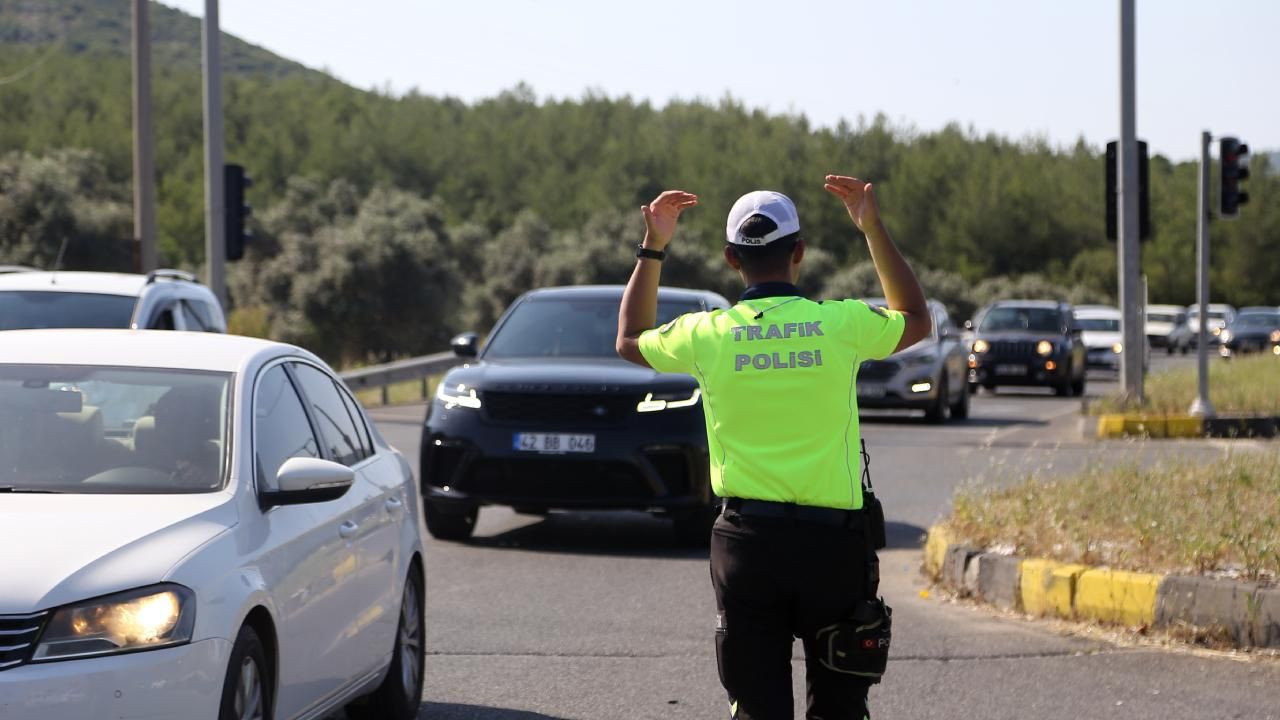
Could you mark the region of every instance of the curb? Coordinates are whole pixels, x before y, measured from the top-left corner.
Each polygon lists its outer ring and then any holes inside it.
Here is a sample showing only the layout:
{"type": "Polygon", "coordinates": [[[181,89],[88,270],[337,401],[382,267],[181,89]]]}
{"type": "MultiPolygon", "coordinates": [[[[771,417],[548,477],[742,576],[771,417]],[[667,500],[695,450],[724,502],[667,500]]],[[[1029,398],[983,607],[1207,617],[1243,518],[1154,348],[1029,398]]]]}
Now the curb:
{"type": "Polygon", "coordinates": [[[1130,437],[1141,437],[1157,439],[1210,437],[1215,438],[1274,438],[1280,435],[1280,417],[1243,415],[1205,418],[1182,414],[1111,413],[1085,417],[1081,423],[1081,434],[1087,438],[1108,439],[1130,437]]]}
{"type": "Polygon", "coordinates": [[[1087,620],[1133,627],[1193,628],[1227,637],[1236,647],[1280,648],[1280,587],[1264,588],[1254,584],[1209,578],[1132,572],[991,553],[952,542],[952,534],[943,524],[929,529],[925,551],[925,568],[930,577],[959,594],[1005,609],[1040,617],[1087,620]]]}

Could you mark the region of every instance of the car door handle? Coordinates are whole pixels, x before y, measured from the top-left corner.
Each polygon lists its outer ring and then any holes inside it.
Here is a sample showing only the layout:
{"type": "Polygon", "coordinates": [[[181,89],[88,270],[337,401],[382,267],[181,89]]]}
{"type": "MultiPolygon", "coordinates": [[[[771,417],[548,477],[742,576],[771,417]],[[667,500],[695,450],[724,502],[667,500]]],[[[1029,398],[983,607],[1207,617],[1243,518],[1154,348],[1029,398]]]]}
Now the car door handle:
{"type": "Polygon", "coordinates": [[[397,512],[403,508],[403,502],[397,497],[394,496],[389,498],[385,501],[384,506],[387,512],[393,514],[397,512]]]}
{"type": "Polygon", "coordinates": [[[339,527],[339,534],[342,539],[349,539],[355,535],[359,528],[359,525],[353,521],[348,520],[342,523],[339,527]]]}

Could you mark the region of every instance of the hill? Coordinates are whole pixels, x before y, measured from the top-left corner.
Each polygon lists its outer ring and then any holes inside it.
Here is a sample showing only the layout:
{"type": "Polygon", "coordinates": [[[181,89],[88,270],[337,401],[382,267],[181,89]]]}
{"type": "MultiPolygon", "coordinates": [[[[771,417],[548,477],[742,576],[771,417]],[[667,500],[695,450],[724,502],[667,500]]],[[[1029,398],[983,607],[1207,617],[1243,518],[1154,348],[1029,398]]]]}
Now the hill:
{"type": "MultiPolygon", "coordinates": [[[[131,9],[129,0],[0,0],[0,45],[10,47],[59,45],[76,54],[128,56],[131,51],[131,9]]],[[[201,20],[175,9],[152,1],[151,10],[153,61],[157,66],[199,67],[201,58],[201,20]]],[[[267,50],[223,33],[224,72],[275,77],[315,72],[298,63],[280,57],[267,50]]]]}

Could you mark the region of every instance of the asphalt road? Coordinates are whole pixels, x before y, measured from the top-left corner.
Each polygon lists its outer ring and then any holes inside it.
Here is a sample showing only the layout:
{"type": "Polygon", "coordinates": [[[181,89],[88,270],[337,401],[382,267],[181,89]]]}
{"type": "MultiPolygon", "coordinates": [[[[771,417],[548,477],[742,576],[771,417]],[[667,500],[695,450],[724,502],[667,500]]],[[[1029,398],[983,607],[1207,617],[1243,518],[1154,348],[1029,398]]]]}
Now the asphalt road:
{"type": "MultiPolygon", "coordinates": [[[[1280,718],[1280,662],[1141,647],[1106,635],[1082,634],[921,594],[926,585],[919,574],[922,530],[943,513],[954,490],[965,482],[997,484],[1023,478],[1028,471],[1055,477],[1090,462],[1145,462],[1175,453],[1206,462],[1226,451],[1221,443],[1088,442],[1080,437],[1077,401],[1027,391],[975,396],[971,420],[940,427],[898,414],[865,415],[862,428],[871,450],[874,482],[889,515],[891,548],[882,554],[882,591],[895,610],[894,652],[885,682],[873,690],[873,711],[878,717],[1015,719],[1146,718],[1156,719],[1280,718]]],[[[677,547],[667,523],[641,514],[578,513],[536,518],[486,508],[473,543],[428,542],[427,679],[421,717],[436,720],[639,719],[724,718],[729,712],[716,674],[712,637],[715,617],[706,552],[677,547]]],[[[422,406],[402,406],[373,412],[383,434],[409,456],[416,458],[422,406]]],[[[796,698],[803,698],[802,663],[796,663],[796,698]]],[[[1095,378],[1089,394],[1107,389],[1095,378]]]]}

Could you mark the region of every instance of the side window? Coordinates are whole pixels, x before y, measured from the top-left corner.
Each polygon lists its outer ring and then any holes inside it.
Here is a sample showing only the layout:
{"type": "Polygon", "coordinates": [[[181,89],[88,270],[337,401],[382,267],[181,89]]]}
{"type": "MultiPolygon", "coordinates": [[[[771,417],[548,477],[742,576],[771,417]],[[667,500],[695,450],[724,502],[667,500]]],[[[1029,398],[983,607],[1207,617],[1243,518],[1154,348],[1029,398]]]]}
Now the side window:
{"type": "Polygon", "coordinates": [[[213,321],[206,303],[196,300],[182,300],[184,315],[187,320],[186,324],[187,330],[206,332],[218,332],[213,321]]]}
{"type": "Polygon", "coordinates": [[[365,456],[374,454],[374,448],[368,428],[363,415],[353,397],[339,385],[337,388],[342,399],[348,410],[357,430],[358,439],[363,443],[365,456]]]}
{"type": "Polygon", "coordinates": [[[149,329],[166,330],[176,330],[176,323],[172,306],[167,306],[155,314],[149,326],[149,329]]]}
{"type": "Polygon", "coordinates": [[[294,363],[292,367],[318,426],[320,436],[332,459],[349,466],[361,461],[367,456],[355,424],[332,379],[325,373],[308,364],[294,363]]]}
{"type": "Polygon", "coordinates": [[[281,465],[291,457],[320,457],[319,447],[298,395],[283,366],[278,365],[265,372],[259,382],[254,401],[254,440],[255,466],[259,489],[276,490],[276,475],[281,465]]]}

